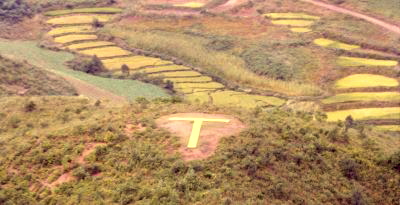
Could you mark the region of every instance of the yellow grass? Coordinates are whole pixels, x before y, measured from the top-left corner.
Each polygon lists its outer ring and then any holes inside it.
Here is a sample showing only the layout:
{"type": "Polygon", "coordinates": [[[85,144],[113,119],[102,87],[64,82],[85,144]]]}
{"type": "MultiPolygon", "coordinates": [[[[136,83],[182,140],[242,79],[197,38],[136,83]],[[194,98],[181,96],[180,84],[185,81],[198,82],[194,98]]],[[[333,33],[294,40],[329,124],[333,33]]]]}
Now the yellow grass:
{"type": "Polygon", "coordinates": [[[106,47],[90,49],[78,51],[78,53],[85,54],[83,55],[88,55],[92,56],[95,55],[100,58],[106,57],[110,57],[127,55],[131,55],[132,53],[119,47],[113,46],[109,46],[111,47],[106,47]]]}
{"type": "MultiPolygon", "coordinates": [[[[180,88],[176,90],[178,91],[185,94],[197,94],[199,95],[204,94],[208,96],[208,93],[214,91],[216,91],[216,89],[202,88],[180,88]]],[[[188,97],[187,95],[186,97],[188,97]]]]}
{"type": "Polygon", "coordinates": [[[357,45],[354,45],[343,43],[336,41],[328,39],[323,38],[319,38],[314,40],[314,43],[320,46],[325,47],[341,49],[346,50],[351,50],[356,49],[361,47],[357,45]]]}
{"type": "Polygon", "coordinates": [[[346,102],[370,101],[400,101],[400,93],[398,92],[355,92],[351,93],[344,93],[333,96],[322,100],[322,103],[327,104],[337,103],[346,102]]]}
{"type": "Polygon", "coordinates": [[[149,68],[145,68],[140,70],[141,72],[150,73],[161,72],[168,71],[172,71],[187,70],[191,70],[191,68],[185,66],[179,65],[167,65],[165,66],[158,66],[149,68]]]}
{"type": "Polygon", "coordinates": [[[58,16],[70,14],[83,13],[97,13],[110,14],[121,13],[122,11],[122,9],[118,8],[102,7],[104,8],[82,8],[63,10],[58,10],[46,12],[45,15],[50,16],[58,16]]]}
{"type": "Polygon", "coordinates": [[[198,77],[189,77],[173,78],[165,78],[165,80],[169,80],[174,83],[187,83],[187,82],[189,83],[194,82],[192,83],[199,82],[209,82],[213,80],[210,77],[206,76],[200,76],[198,77]]]}
{"type": "Polygon", "coordinates": [[[379,75],[365,74],[354,74],[356,75],[351,75],[341,79],[336,82],[335,87],[337,89],[355,88],[366,87],[395,87],[399,85],[399,83],[396,79],[383,76],[379,75]]]}
{"type": "Polygon", "coordinates": [[[82,49],[94,47],[101,46],[108,46],[115,45],[114,43],[105,41],[96,41],[92,42],[87,42],[75,44],[73,44],[69,46],[66,47],[70,49],[72,50],[81,49],[82,49]]]}
{"type": "Polygon", "coordinates": [[[96,35],[80,34],[70,34],[72,35],[67,35],[59,37],[54,38],[54,41],[58,43],[64,44],[66,43],[70,43],[75,41],[92,40],[96,40],[97,38],[97,36],[96,35]]]}
{"type": "Polygon", "coordinates": [[[88,25],[86,26],[71,26],[61,27],[55,28],[49,31],[48,34],[49,35],[53,36],[58,35],[72,33],[85,33],[94,32],[94,30],[92,26],[88,25]]]}
{"type": "Polygon", "coordinates": [[[201,76],[202,74],[198,72],[194,71],[178,71],[174,72],[166,72],[150,74],[150,76],[163,76],[168,78],[177,77],[194,77],[201,76]]]}
{"type": "Polygon", "coordinates": [[[219,83],[213,82],[210,82],[206,83],[177,83],[173,86],[178,90],[183,90],[187,91],[191,89],[194,90],[198,88],[199,89],[219,89],[224,88],[224,85],[223,85],[219,83]]]}
{"type": "Polygon", "coordinates": [[[290,28],[291,31],[294,32],[300,33],[304,33],[312,31],[310,28],[305,28],[299,27],[297,28],[290,28]]]}
{"type": "Polygon", "coordinates": [[[59,17],[51,19],[46,22],[49,24],[57,25],[84,24],[88,24],[92,23],[95,18],[99,20],[97,21],[104,23],[109,21],[114,17],[111,15],[74,15],[76,16],[71,16],[59,17]]]}
{"type": "Polygon", "coordinates": [[[200,8],[204,6],[204,3],[198,2],[186,2],[188,3],[174,4],[175,7],[179,7],[194,8],[200,8]]]}
{"type": "Polygon", "coordinates": [[[327,112],[328,120],[328,121],[332,121],[345,120],[346,117],[350,115],[356,120],[378,119],[400,119],[400,107],[392,107],[388,108],[372,108],[356,109],[344,110],[332,112],[327,112]]]}
{"type": "Polygon", "coordinates": [[[304,13],[265,13],[267,14],[263,14],[263,16],[274,19],[307,19],[316,20],[320,19],[320,17],[306,14],[304,13]]]}
{"type": "Polygon", "coordinates": [[[378,126],[373,126],[378,130],[383,131],[387,131],[400,132],[400,125],[380,125],[378,126]]]}
{"type": "Polygon", "coordinates": [[[384,66],[388,66],[393,67],[391,66],[395,66],[399,63],[397,61],[389,60],[376,60],[376,59],[360,58],[352,57],[340,56],[337,61],[338,65],[343,66],[384,66]]]}
{"type": "Polygon", "coordinates": [[[311,26],[314,22],[315,21],[303,20],[272,20],[271,22],[274,24],[278,25],[282,25],[297,26],[304,27],[311,26]]]}
{"type": "Polygon", "coordinates": [[[116,70],[120,69],[123,64],[125,64],[132,70],[138,69],[147,66],[157,66],[162,65],[173,64],[174,63],[170,61],[166,61],[159,58],[148,57],[144,56],[133,56],[131,57],[114,58],[112,59],[102,60],[103,63],[107,69],[112,70],[116,70]]]}

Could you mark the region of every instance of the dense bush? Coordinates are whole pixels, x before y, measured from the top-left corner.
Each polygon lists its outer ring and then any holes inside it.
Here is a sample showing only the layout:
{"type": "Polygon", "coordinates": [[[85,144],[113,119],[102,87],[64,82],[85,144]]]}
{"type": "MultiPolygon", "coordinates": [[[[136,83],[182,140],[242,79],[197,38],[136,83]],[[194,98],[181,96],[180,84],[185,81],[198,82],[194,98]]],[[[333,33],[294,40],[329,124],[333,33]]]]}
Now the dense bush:
{"type": "Polygon", "coordinates": [[[92,74],[97,74],[106,71],[106,69],[103,64],[101,60],[95,55],[91,58],[85,57],[78,57],[71,61],[67,62],[67,65],[73,69],[76,70],[92,74]]]}
{"type": "Polygon", "coordinates": [[[31,16],[33,13],[32,9],[29,6],[24,0],[1,0],[0,3],[0,21],[5,21],[16,22],[27,16],[31,16]]]}

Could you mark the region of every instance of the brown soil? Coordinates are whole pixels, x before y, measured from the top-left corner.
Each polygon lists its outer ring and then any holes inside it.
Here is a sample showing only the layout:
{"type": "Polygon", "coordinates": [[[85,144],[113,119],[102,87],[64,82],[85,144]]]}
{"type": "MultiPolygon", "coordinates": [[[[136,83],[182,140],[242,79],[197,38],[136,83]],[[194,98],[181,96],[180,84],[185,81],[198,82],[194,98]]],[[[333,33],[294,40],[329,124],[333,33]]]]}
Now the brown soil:
{"type": "Polygon", "coordinates": [[[337,12],[350,15],[357,18],[360,18],[367,21],[371,23],[382,27],[386,29],[395,33],[400,34],[400,27],[397,26],[383,21],[373,17],[356,12],[348,9],[342,8],[338,6],[333,5],[319,1],[315,0],[300,0],[302,1],[310,3],[315,5],[321,7],[337,12]]]}
{"type": "Polygon", "coordinates": [[[204,159],[212,155],[215,151],[221,138],[237,134],[241,132],[246,126],[241,122],[237,119],[232,116],[217,114],[189,113],[181,113],[162,117],[156,120],[157,125],[168,130],[172,133],[180,137],[181,146],[178,151],[182,154],[183,159],[188,161],[193,160],[204,159]],[[210,122],[204,122],[202,127],[199,140],[198,147],[194,149],[187,148],[187,144],[191,133],[192,127],[193,122],[189,121],[171,121],[168,119],[172,117],[196,118],[227,119],[232,120],[228,123],[210,122]]]}
{"type": "Polygon", "coordinates": [[[26,18],[20,22],[11,24],[12,23],[4,23],[0,22],[1,31],[0,34],[0,38],[11,39],[15,39],[22,40],[20,39],[29,40],[35,40],[39,38],[42,32],[42,28],[43,28],[40,22],[40,16],[36,16],[32,18],[26,18]]]}

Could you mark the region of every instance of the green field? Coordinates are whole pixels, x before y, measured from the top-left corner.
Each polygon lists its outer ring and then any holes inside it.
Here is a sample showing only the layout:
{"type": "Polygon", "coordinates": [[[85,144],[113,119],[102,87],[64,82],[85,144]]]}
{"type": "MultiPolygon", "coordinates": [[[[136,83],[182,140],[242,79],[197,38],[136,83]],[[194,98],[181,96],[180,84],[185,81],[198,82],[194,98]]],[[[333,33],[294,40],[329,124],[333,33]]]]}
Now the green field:
{"type": "Polygon", "coordinates": [[[113,93],[120,96],[126,97],[132,100],[138,97],[156,98],[157,97],[166,97],[169,95],[163,90],[156,86],[132,80],[123,80],[99,77],[77,71],[72,70],[63,65],[65,62],[73,59],[75,57],[71,54],[66,52],[56,52],[42,49],[37,46],[37,42],[31,41],[12,41],[0,40],[0,54],[22,60],[28,61],[29,63],[38,67],[45,68],[58,74],[72,77],[86,82],[113,93]]]}
{"type": "Polygon", "coordinates": [[[345,77],[339,80],[335,83],[335,89],[358,88],[379,87],[394,87],[399,86],[399,83],[396,79],[387,77],[386,76],[367,74],[356,74],[345,77]]]}
{"type": "Polygon", "coordinates": [[[391,107],[389,108],[372,108],[354,109],[337,111],[331,112],[327,112],[328,120],[329,121],[336,121],[340,120],[344,121],[345,120],[347,116],[351,115],[355,120],[362,120],[383,119],[400,119],[400,107],[391,107]]]}
{"type": "Polygon", "coordinates": [[[321,101],[324,104],[340,103],[345,102],[350,102],[371,101],[400,101],[400,93],[398,92],[356,92],[352,93],[348,93],[338,94],[334,96],[325,99],[321,101]]]}
{"type": "Polygon", "coordinates": [[[342,57],[338,57],[337,64],[341,66],[347,67],[360,66],[384,66],[393,67],[399,64],[398,63],[397,61],[389,60],[379,60],[375,59],[361,58],[352,57],[340,56],[342,57]]]}
{"type": "Polygon", "coordinates": [[[60,10],[50,11],[45,13],[46,16],[58,16],[70,14],[83,13],[95,13],[100,14],[98,13],[108,14],[112,14],[121,13],[122,11],[122,9],[118,8],[104,7],[102,8],[81,8],[64,10],[60,10]]]}

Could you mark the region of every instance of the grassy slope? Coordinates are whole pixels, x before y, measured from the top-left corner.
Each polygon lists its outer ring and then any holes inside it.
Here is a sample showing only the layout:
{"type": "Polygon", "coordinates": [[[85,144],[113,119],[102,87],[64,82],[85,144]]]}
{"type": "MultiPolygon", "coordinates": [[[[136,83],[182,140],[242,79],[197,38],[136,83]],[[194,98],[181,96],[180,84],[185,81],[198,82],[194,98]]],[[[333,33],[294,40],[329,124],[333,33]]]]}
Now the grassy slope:
{"type": "Polygon", "coordinates": [[[343,127],[312,120],[312,116],[299,113],[295,114],[273,110],[264,113],[204,108],[179,104],[146,104],[146,109],[137,104],[122,108],[111,108],[96,106],[84,99],[60,97],[30,98],[37,106],[37,110],[27,113],[22,110],[28,99],[19,97],[0,100],[0,143],[0,180],[1,184],[0,203],[33,204],[40,202],[47,204],[155,204],[358,204],[362,201],[374,204],[397,204],[398,198],[400,174],[391,168],[395,164],[387,164],[389,156],[400,149],[400,137],[386,135],[365,129],[362,135],[352,128],[346,134],[343,127]],[[180,157],[171,153],[178,141],[165,131],[153,128],[155,118],[177,112],[225,112],[237,116],[251,127],[239,135],[223,139],[215,155],[206,160],[184,163],[180,157]],[[42,183],[50,183],[69,170],[82,178],[63,184],[52,191],[42,186],[42,183]],[[73,162],[87,145],[95,142],[107,143],[87,157],[84,167],[73,162]],[[134,126],[141,122],[147,129],[142,131],[136,130],[131,136],[124,131],[125,123],[131,121],[134,126]],[[100,171],[101,175],[89,176],[100,171]]]}
{"type": "Polygon", "coordinates": [[[30,65],[26,63],[15,62],[1,56],[0,57],[0,96],[17,95],[26,95],[24,96],[33,95],[72,95],[76,94],[75,89],[63,79],[38,68],[30,65]]]}
{"type": "Polygon", "coordinates": [[[140,97],[154,98],[159,97],[166,97],[168,96],[165,91],[160,88],[153,85],[131,80],[124,80],[105,78],[95,76],[81,72],[71,70],[62,64],[67,61],[73,59],[73,55],[66,52],[56,52],[38,48],[36,42],[30,41],[0,41],[0,53],[15,58],[22,60],[26,60],[33,65],[40,67],[49,69],[53,72],[62,75],[70,76],[89,83],[120,96],[126,97],[131,100],[140,97]]]}

